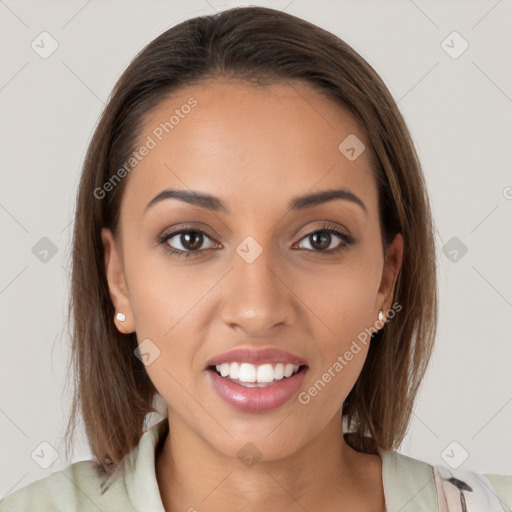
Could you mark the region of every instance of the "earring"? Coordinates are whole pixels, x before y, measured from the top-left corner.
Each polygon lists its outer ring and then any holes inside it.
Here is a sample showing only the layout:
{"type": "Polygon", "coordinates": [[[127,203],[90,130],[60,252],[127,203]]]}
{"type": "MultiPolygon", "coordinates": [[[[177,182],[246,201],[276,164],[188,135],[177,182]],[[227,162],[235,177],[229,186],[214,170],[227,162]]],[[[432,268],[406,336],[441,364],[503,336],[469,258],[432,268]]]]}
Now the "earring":
{"type": "Polygon", "coordinates": [[[383,320],[384,316],[383,312],[381,311],[383,310],[379,310],[378,315],[378,320],[381,321],[383,320]]]}
{"type": "Polygon", "coordinates": [[[124,314],[120,312],[118,314],[117,312],[116,318],[118,321],[123,322],[124,322],[126,318],[125,314],[124,314]]]}

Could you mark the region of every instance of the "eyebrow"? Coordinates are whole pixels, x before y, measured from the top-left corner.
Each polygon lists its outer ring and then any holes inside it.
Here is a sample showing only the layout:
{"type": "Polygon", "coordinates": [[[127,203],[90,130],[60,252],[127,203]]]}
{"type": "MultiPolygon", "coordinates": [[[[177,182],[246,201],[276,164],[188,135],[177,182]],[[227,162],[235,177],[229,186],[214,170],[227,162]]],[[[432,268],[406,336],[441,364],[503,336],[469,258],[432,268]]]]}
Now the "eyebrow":
{"type": "MultiPolygon", "coordinates": [[[[222,211],[229,214],[230,210],[221,199],[209,194],[195,191],[172,189],[165,189],[155,196],[145,207],[144,213],[153,206],[162,201],[169,199],[177,199],[192,205],[200,207],[215,212],[222,211]]],[[[322,191],[292,198],[288,205],[288,211],[299,211],[338,199],[350,201],[360,206],[367,216],[368,212],[364,203],[360,198],[348,190],[343,189],[337,189],[322,191]]]]}

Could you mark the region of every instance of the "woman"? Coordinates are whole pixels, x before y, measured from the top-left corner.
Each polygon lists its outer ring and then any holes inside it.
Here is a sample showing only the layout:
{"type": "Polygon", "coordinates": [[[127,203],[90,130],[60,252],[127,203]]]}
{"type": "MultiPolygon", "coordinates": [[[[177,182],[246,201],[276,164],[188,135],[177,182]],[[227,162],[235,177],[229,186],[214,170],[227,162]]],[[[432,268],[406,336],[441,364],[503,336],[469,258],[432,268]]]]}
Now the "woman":
{"type": "Polygon", "coordinates": [[[512,476],[487,475],[435,466],[396,453],[409,423],[413,404],[432,351],[437,319],[435,247],[430,209],[423,175],[408,130],[386,86],[367,62],[339,38],[305,21],[273,9],[248,6],[185,21],[156,38],[134,59],[115,87],[89,147],[79,188],[74,232],[72,297],[73,359],[78,384],[68,432],[70,438],[81,413],[95,461],[81,461],[4,498],[0,510],[143,510],[172,512],[182,510],[343,510],[347,511],[468,510],[502,511],[512,506],[512,476]],[[158,399],[164,399],[165,418],[148,429],[148,413],[158,412],[158,399]]]}

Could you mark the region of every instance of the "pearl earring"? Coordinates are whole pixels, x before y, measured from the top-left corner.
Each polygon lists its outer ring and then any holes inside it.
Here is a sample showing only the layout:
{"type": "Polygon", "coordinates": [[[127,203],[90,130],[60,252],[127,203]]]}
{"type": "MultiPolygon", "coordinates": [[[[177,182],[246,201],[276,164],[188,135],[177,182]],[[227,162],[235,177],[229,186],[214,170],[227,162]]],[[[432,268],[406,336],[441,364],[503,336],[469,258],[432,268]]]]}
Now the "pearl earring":
{"type": "Polygon", "coordinates": [[[123,322],[124,322],[126,318],[125,314],[124,314],[120,312],[118,314],[117,312],[116,318],[118,321],[123,322]]]}
{"type": "Polygon", "coordinates": [[[384,316],[382,310],[379,310],[378,315],[378,320],[381,321],[383,320],[384,316]]]}

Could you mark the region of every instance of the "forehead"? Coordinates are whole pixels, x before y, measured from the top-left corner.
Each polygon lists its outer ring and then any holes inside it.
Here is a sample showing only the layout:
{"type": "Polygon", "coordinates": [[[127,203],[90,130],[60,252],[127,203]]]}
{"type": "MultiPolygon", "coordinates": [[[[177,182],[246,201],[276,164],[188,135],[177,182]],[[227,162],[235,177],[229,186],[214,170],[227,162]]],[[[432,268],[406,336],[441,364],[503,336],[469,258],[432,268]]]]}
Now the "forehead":
{"type": "Polygon", "coordinates": [[[296,82],[281,83],[258,88],[232,81],[213,80],[202,85],[183,88],[162,101],[145,116],[139,145],[150,143],[152,147],[131,172],[123,203],[130,203],[130,211],[139,211],[158,193],[166,188],[191,189],[224,198],[225,202],[240,209],[266,206],[282,197],[283,204],[290,198],[311,191],[345,187],[360,196],[366,196],[366,203],[375,202],[377,194],[370,162],[369,144],[363,131],[348,109],[325,97],[307,84],[296,82]],[[367,147],[356,160],[349,160],[339,147],[346,140],[359,142],[367,147]]]}

